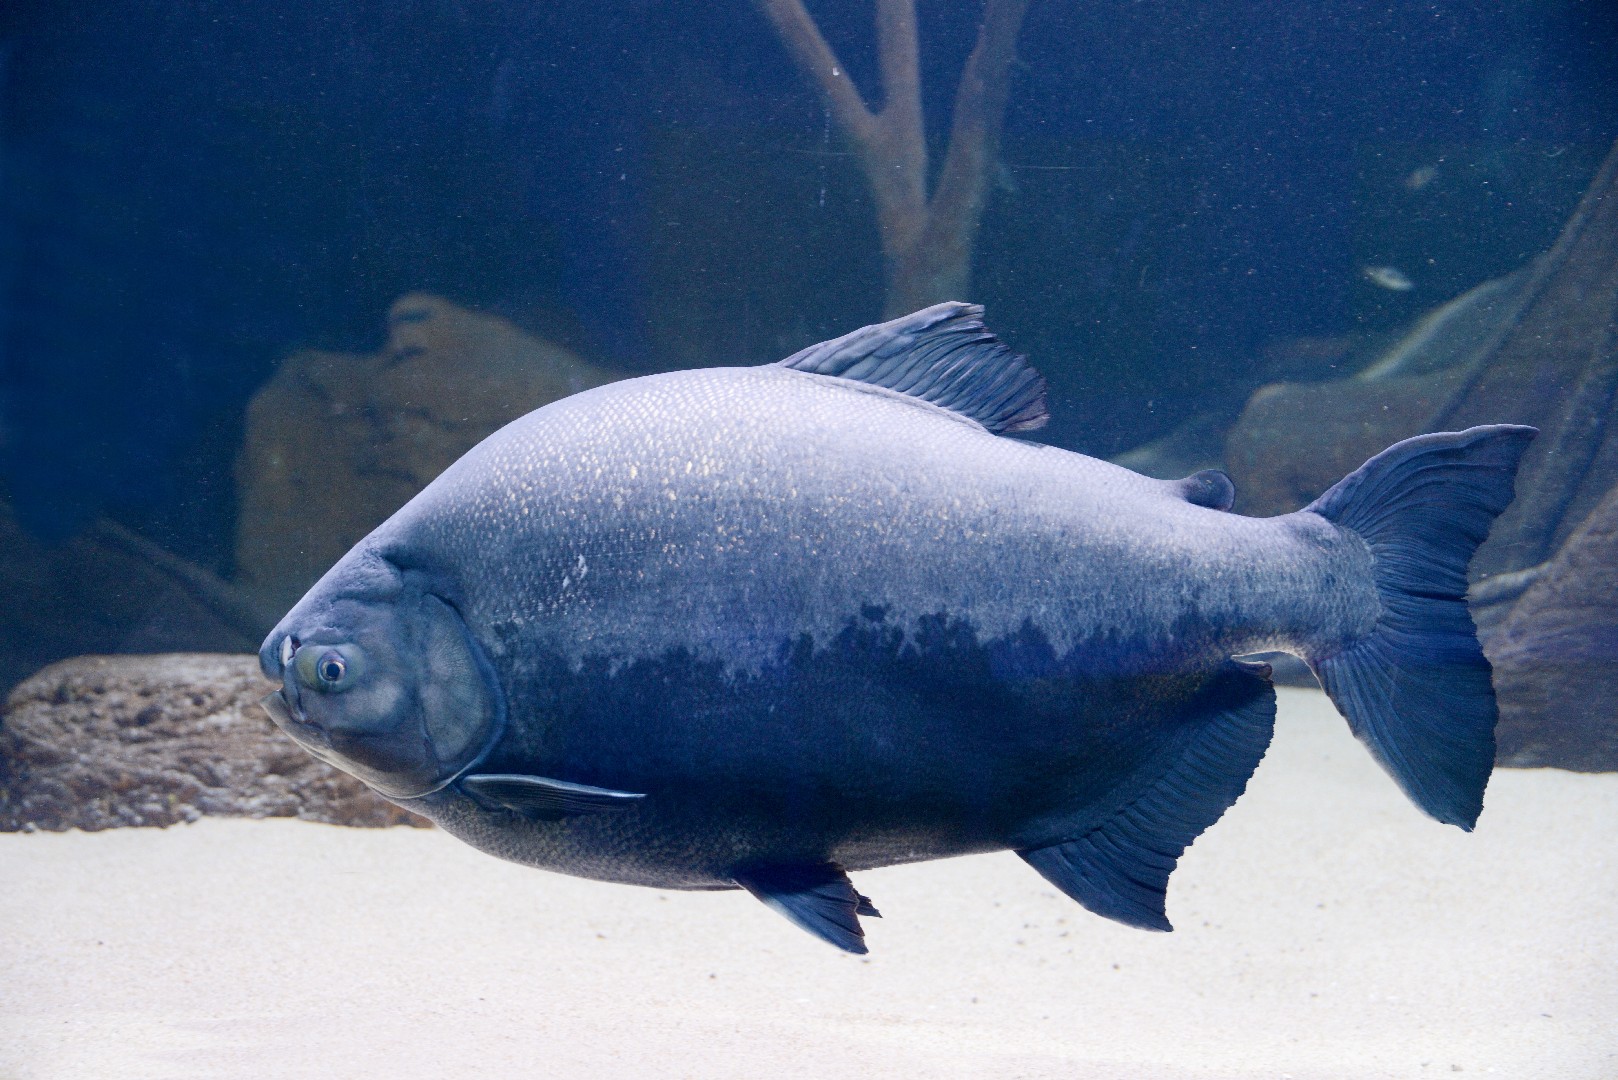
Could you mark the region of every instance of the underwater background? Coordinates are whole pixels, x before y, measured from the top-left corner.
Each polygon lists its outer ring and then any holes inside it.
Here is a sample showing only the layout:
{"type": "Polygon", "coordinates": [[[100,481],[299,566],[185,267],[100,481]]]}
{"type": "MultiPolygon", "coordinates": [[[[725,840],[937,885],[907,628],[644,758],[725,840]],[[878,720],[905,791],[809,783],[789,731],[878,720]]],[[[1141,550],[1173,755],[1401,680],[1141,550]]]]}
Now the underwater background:
{"type": "Polygon", "coordinates": [[[1618,5],[1608,0],[1103,0],[626,0],[0,1],[0,925],[0,1076],[417,1076],[571,1068],[586,1075],[1360,1079],[1472,1073],[1593,1080],[1618,1075],[1618,857],[1618,276],[1618,5]],[[775,361],[811,344],[946,298],[984,305],[984,322],[1048,378],[1051,423],[1028,436],[1166,478],[1219,467],[1235,480],[1235,512],[1264,517],[1301,507],[1385,445],[1420,432],[1501,421],[1539,426],[1509,507],[1472,564],[1469,600],[1501,709],[1487,812],[1468,834],[1421,818],[1364,752],[1300,663],[1278,663],[1278,736],[1240,803],[1188,851],[1168,897],[1177,933],[1151,936],[1080,912],[1005,852],[880,870],[880,960],[836,954],[741,894],[659,892],[534,872],[449,842],[417,816],[298,748],[264,714],[259,641],[328,566],[477,441],[516,416],[580,390],[644,373],[775,361]]]}
{"type": "MultiPolygon", "coordinates": [[[[376,350],[389,303],[417,289],[508,318],[518,326],[621,373],[768,361],[882,315],[882,262],[870,193],[846,138],[757,7],[742,0],[696,3],[81,4],[18,0],[0,14],[0,490],[27,536],[58,544],[101,514],[224,578],[233,576],[237,457],[248,399],[299,348],[376,350]]],[[[1205,411],[1229,415],[1262,383],[1339,376],[1353,353],[1476,284],[1516,269],[1552,243],[1618,131],[1618,9],[1604,3],[1040,3],[1027,8],[972,269],[971,301],[1051,379],[1053,423],[1039,438],[1088,453],[1113,456],[1205,411]],[[1385,265],[1408,277],[1410,289],[1380,287],[1363,270],[1385,265]]],[[[920,5],[922,99],[936,169],[958,80],[982,10],[971,3],[920,5]]],[[[815,3],[815,19],[869,102],[881,104],[869,4],[815,3]]]]}

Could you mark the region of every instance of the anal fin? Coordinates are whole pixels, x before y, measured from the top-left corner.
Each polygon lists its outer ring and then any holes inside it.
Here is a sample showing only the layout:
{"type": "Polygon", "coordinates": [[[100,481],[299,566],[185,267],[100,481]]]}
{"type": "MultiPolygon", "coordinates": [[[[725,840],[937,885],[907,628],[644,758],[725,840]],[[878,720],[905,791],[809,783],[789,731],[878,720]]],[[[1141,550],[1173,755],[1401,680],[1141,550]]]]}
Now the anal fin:
{"type": "Polygon", "coordinates": [[[858,916],[881,917],[869,899],[856,891],[845,872],[831,864],[816,865],[784,865],[753,868],[735,875],[736,882],[761,901],[806,931],[843,950],[858,954],[868,953],[858,916]]]}
{"type": "Polygon", "coordinates": [[[1142,929],[1173,930],[1165,912],[1166,886],[1181,854],[1239,798],[1271,741],[1277,704],[1266,665],[1230,661],[1210,679],[1190,707],[1204,719],[1190,724],[1189,739],[1165,774],[1106,822],[1082,836],[1062,843],[1018,851],[1019,855],[1056,887],[1095,913],[1142,929]]]}

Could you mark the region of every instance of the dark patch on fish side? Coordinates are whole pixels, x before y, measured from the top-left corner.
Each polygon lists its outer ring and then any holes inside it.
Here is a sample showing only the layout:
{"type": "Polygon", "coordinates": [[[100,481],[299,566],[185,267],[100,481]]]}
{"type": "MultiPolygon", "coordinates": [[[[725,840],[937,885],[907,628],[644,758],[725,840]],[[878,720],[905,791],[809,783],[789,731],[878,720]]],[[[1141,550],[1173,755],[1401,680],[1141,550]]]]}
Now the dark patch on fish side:
{"type": "MultiPolygon", "coordinates": [[[[1196,673],[1096,675],[1088,650],[1060,657],[1031,620],[1014,634],[980,643],[971,624],[939,615],[917,620],[908,633],[892,621],[873,623],[860,614],[822,647],[805,636],[781,645],[774,660],[756,671],[738,671],[683,650],[625,664],[589,656],[576,664],[554,653],[530,659],[512,695],[527,703],[479,771],[549,775],[649,795],[635,817],[636,843],[650,849],[677,843],[696,863],[719,857],[745,835],[751,863],[816,863],[832,859],[850,869],[1015,846],[1052,833],[1024,829],[1029,819],[1087,826],[1114,804],[1135,796],[1133,775],[1186,725],[1182,712],[1206,677],[1196,673]]],[[[598,815],[599,827],[577,818],[571,828],[610,829],[613,823],[598,815]]]]}

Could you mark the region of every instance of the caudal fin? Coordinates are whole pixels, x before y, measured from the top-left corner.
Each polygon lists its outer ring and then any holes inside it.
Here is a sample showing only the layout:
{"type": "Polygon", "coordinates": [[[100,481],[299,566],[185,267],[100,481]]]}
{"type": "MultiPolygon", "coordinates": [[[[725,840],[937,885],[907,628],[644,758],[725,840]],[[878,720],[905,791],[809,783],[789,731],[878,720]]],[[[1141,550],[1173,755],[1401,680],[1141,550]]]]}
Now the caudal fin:
{"type": "Polygon", "coordinates": [[[1466,602],[1468,564],[1496,518],[1511,501],[1518,463],[1538,430],[1527,426],[1489,425],[1454,433],[1428,434],[1400,442],[1372,458],[1305,509],[1361,536],[1370,548],[1383,612],[1373,633],[1331,656],[1307,658],[1351,729],[1414,802],[1435,819],[1470,830],[1476,822],[1494,759],[1497,712],[1489,664],[1482,652],[1466,602]]]}

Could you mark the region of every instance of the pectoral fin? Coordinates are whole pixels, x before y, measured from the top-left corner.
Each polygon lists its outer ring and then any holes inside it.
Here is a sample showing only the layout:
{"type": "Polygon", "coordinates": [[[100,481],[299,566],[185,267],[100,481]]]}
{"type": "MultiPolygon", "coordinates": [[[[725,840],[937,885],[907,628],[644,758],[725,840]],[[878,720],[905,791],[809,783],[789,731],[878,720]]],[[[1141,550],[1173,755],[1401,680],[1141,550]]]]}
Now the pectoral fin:
{"type": "Polygon", "coordinates": [[[459,783],[464,792],[483,805],[511,810],[531,817],[553,820],[572,815],[596,813],[629,807],[646,796],[637,794],[523,774],[481,774],[463,777],[459,783]]]}
{"type": "Polygon", "coordinates": [[[846,874],[839,867],[829,865],[792,865],[755,868],[736,875],[736,882],[767,905],[806,931],[848,952],[862,954],[867,952],[859,916],[881,917],[870,900],[855,890],[846,874]]]}

